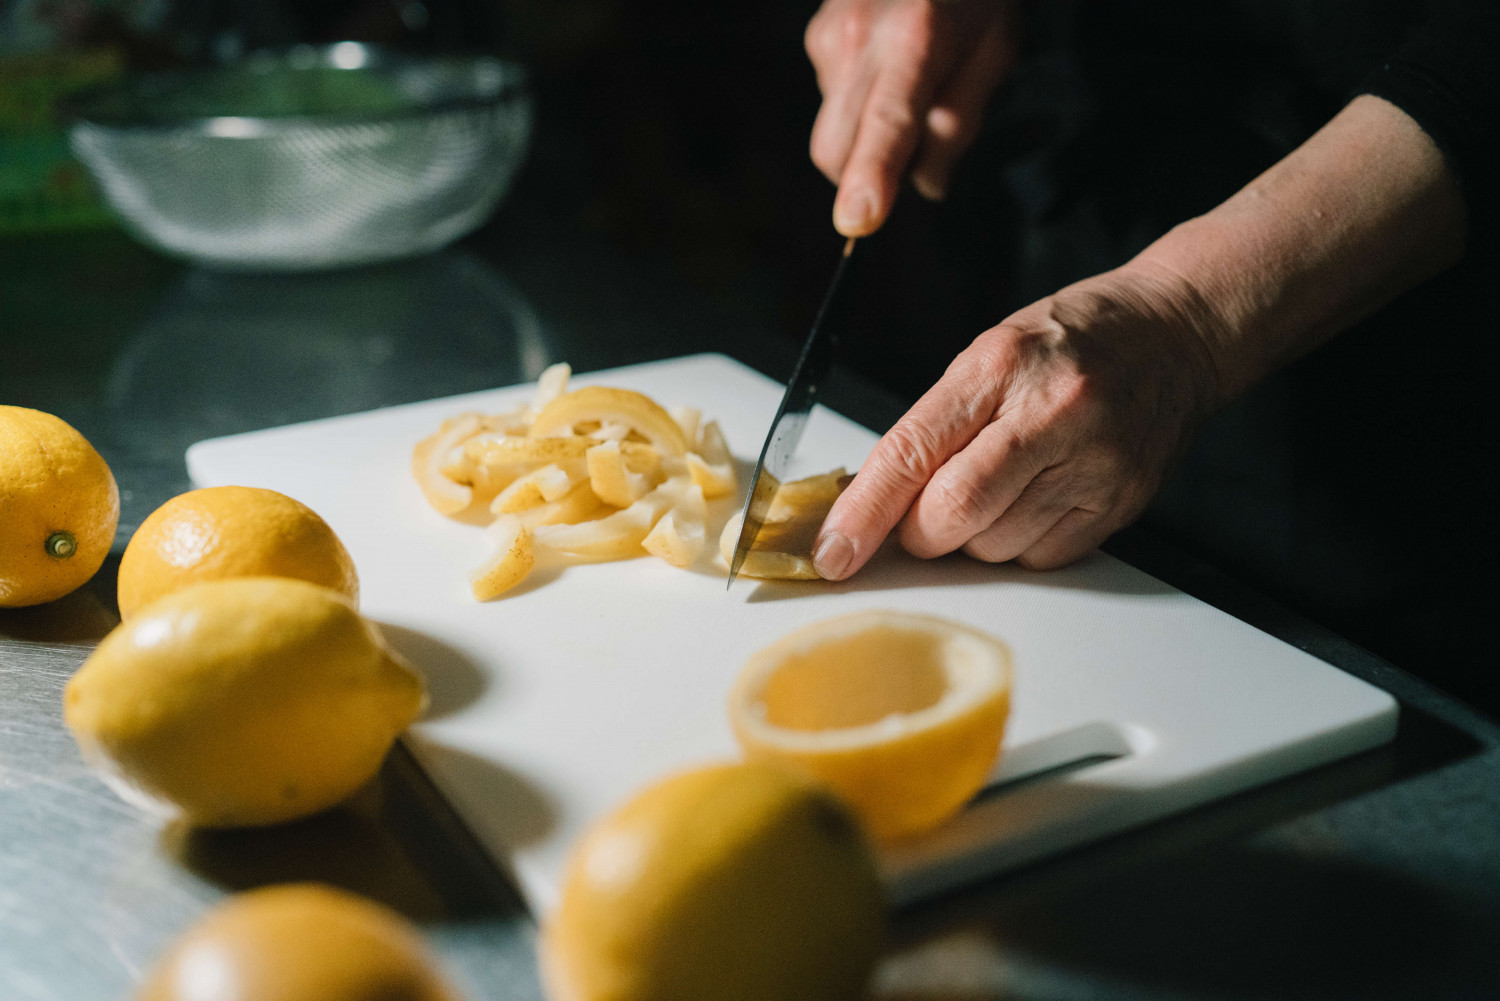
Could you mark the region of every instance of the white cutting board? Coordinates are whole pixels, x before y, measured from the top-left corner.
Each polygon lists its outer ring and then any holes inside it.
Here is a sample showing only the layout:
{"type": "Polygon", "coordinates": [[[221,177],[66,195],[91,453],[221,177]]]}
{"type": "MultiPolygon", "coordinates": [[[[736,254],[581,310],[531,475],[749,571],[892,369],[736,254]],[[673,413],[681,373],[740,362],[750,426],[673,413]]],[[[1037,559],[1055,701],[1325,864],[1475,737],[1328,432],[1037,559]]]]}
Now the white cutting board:
{"type": "MultiPolygon", "coordinates": [[[[1046,771],[1033,781],[995,788],[935,835],[884,856],[893,900],[905,903],[1389,741],[1398,715],[1392,697],[1103,553],[1060,571],[1040,573],[955,556],[923,563],[889,546],[850,582],[770,583],[744,579],[726,593],[721,569],[683,571],[651,557],[542,573],[499,601],[475,603],[464,572],[485,554],[481,529],[442,517],[427,506],[409,473],[410,448],[448,416],[465,411],[500,412],[530,397],[530,385],[460,396],[201,442],[186,454],[190,476],[200,486],[238,484],[277,488],[316,509],[346,543],[360,572],[363,608],[430,678],[435,710],[407,738],[415,757],[494,858],[513,875],[537,914],[551,909],[567,850],[586,824],[666,773],[737,754],[723,707],[738,667],[753,650],[810,621],[866,608],[899,608],[958,619],[1005,639],[1016,654],[1016,691],[997,784],[1046,771]]],[[[668,405],[693,405],[719,421],[737,457],[750,465],[777,407],[783,387],[722,355],[701,355],[577,376],[574,385],[594,382],[637,389],[668,405]]],[[[860,465],[878,436],[821,407],[813,413],[798,453],[799,475],[860,465]]]]}

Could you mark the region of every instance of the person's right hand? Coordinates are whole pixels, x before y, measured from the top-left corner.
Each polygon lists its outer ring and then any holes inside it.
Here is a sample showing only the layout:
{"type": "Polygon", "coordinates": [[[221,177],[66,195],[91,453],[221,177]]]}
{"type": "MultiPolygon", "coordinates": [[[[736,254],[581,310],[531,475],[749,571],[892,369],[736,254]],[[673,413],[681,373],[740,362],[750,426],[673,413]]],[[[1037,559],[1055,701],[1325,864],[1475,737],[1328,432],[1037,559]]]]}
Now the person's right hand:
{"type": "Polygon", "coordinates": [[[839,186],[834,205],[834,226],[845,236],[866,236],[883,225],[909,167],[912,183],[925,198],[941,199],[955,163],[975,137],[990,94],[1010,69],[1016,50],[1014,0],[826,0],[808,26],[804,40],[824,98],[812,132],[810,151],[815,165],[839,186]]]}

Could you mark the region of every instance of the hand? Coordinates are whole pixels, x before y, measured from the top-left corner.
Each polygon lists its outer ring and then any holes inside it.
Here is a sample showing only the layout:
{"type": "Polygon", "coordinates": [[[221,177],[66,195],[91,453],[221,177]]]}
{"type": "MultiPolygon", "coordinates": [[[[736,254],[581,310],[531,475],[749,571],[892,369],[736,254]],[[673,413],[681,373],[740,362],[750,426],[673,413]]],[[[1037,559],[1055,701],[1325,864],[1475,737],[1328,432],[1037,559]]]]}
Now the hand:
{"type": "Polygon", "coordinates": [[[961,548],[977,558],[1048,569],[1075,560],[1140,514],[1206,414],[1364,315],[1461,258],[1467,237],[1466,203],[1441,151],[1411,117],[1378,97],[1357,97],[1312,138],[1211,213],[1177,225],[1122,268],[1078,283],[1022,310],[980,336],[881,441],[827,517],[814,548],[817,572],[829,579],[844,579],[863,565],[898,522],[903,546],[925,558],[961,548]]]}
{"type": "Polygon", "coordinates": [[[973,140],[990,94],[1010,69],[1015,55],[1014,0],[826,0],[807,27],[805,41],[824,99],[812,132],[810,147],[813,162],[839,187],[834,206],[834,226],[845,236],[865,236],[879,228],[887,217],[908,167],[913,184],[924,197],[941,199],[956,161],[973,140]]]}
{"type": "Polygon", "coordinates": [[[1020,311],[978,337],[951,365],[935,386],[883,437],[826,519],[814,549],[816,570],[827,579],[843,579],[864,564],[898,522],[900,543],[911,553],[928,559],[958,549],[987,562],[1013,560],[1034,570],[1059,566],[1079,558],[1141,513],[1205,416],[1220,400],[1219,376],[1210,348],[1213,318],[1187,286],[1168,273],[1138,265],[1128,266],[1078,283],[1020,311]]]}

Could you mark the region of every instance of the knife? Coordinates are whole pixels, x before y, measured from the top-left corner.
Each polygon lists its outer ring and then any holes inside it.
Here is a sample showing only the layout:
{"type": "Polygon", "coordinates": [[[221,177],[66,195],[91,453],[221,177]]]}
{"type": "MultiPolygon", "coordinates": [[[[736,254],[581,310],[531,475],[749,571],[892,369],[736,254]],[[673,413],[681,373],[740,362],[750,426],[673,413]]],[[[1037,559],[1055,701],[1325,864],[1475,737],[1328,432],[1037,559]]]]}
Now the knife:
{"type": "Polygon", "coordinates": [[[752,479],[742,528],[730,565],[726,591],[742,567],[764,523],[773,499],[786,473],[824,379],[831,365],[839,324],[828,322],[837,302],[854,254],[857,239],[849,237],[834,274],[797,361],[777,412],[761,450],[752,479]]]}

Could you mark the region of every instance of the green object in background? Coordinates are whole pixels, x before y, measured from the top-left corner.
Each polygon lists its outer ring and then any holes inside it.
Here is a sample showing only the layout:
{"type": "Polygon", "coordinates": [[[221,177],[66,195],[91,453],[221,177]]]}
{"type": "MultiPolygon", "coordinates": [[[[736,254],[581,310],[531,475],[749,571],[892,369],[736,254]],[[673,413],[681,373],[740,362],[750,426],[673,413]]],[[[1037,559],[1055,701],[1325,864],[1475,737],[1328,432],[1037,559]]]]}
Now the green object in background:
{"type": "Polygon", "coordinates": [[[269,61],[220,68],[212,73],[198,73],[138,82],[136,86],[111,90],[89,99],[83,111],[88,120],[110,124],[171,124],[219,116],[266,118],[312,117],[317,119],[378,117],[407,112],[427,95],[405,93],[396,81],[373,72],[357,72],[330,66],[297,67],[269,61]]]}
{"type": "Polygon", "coordinates": [[[113,51],[98,51],[0,57],[0,234],[113,225],[113,217],[102,202],[85,168],[73,158],[68,144],[66,123],[58,119],[55,109],[58,99],[71,91],[119,76],[123,61],[113,51]]]}

